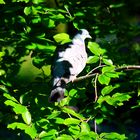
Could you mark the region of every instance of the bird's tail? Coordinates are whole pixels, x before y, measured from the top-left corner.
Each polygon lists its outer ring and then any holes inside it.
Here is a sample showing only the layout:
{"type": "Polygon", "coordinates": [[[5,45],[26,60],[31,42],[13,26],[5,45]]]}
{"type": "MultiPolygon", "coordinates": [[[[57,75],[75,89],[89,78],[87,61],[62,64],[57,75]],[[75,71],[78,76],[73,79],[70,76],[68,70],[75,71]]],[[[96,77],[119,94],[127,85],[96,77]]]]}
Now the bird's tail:
{"type": "Polygon", "coordinates": [[[59,79],[57,83],[54,85],[50,95],[49,100],[51,102],[57,102],[61,101],[64,97],[64,95],[66,83],[63,79],[59,79]]]}

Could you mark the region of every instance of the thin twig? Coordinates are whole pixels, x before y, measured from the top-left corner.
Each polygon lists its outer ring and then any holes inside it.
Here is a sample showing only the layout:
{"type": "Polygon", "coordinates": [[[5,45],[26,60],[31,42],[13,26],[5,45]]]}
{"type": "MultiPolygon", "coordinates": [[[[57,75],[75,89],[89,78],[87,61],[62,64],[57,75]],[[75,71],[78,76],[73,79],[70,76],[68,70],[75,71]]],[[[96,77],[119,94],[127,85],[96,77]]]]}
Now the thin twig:
{"type": "Polygon", "coordinates": [[[107,66],[105,65],[100,65],[96,67],[90,71],[87,75],[89,75],[99,68],[107,66]]]}
{"type": "Polygon", "coordinates": [[[97,133],[97,124],[95,119],[94,122],[94,132],[97,133]]]}
{"type": "Polygon", "coordinates": [[[94,101],[96,102],[98,98],[97,91],[97,82],[98,76],[99,74],[97,72],[94,83],[95,96],[95,100],[94,101]]]}
{"type": "Polygon", "coordinates": [[[133,65],[131,66],[122,66],[115,69],[115,71],[127,70],[131,70],[140,69],[140,66],[138,65],[133,65]]]}
{"type": "MultiPolygon", "coordinates": [[[[97,72],[94,83],[95,96],[95,97],[94,101],[96,102],[98,98],[97,85],[98,74],[99,75],[97,72]]],[[[94,121],[94,130],[96,134],[97,132],[97,124],[95,119],[94,121]]]]}
{"type": "Polygon", "coordinates": [[[69,11],[67,7],[65,5],[65,8],[70,17],[72,17],[72,16],[69,11]]]}
{"type": "MultiPolygon", "coordinates": [[[[77,78],[72,82],[76,82],[90,78],[95,76],[97,73],[92,73],[99,68],[107,66],[108,65],[101,65],[99,66],[98,66],[93,69],[87,74],[83,76],[77,78]]],[[[132,66],[123,66],[116,68],[115,67],[115,71],[127,70],[131,70],[140,69],[140,66],[139,65],[136,65],[132,66]]]]}
{"type": "Polygon", "coordinates": [[[73,80],[73,82],[77,82],[82,80],[90,78],[96,75],[98,73],[93,73],[93,74],[82,76],[77,78],[73,80]]]}

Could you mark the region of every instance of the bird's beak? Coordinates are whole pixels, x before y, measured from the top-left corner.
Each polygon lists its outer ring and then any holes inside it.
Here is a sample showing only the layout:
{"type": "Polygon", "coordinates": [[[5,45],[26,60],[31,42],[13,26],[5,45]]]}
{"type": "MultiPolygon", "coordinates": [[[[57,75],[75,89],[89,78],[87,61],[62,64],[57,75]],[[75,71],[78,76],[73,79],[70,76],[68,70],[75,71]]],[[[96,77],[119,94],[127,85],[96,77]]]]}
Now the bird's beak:
{"type": "Polygon", "coordinates": [[[89,34],[87,38],[92,39],[92,38],[89,34]]]}

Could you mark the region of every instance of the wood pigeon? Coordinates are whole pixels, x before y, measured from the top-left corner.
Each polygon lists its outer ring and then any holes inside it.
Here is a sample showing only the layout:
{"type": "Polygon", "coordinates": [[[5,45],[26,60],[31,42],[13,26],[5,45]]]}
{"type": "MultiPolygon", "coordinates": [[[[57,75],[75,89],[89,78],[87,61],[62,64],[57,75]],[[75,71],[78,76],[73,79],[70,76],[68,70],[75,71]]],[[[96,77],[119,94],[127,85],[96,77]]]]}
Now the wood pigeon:
{"type": "Polygon", "coordinates": [[[85,45],[85,39],[87,38],[91,38],[88,31],[86,29],[82,29],[78,31],[78,32],[74,37],[71,42],[72,43],[64,44],[63,46],[59,47],[57,47],[56,51],[57,55],[56,55],[54,63],[52,67],[53,82],[53,86],[49,99],[50,102],[57,102],[61,101],[64,97],[65,88],[67,83],[74,80],[79,73],[83,70],[86,64],[87,59],[87,55],[85,45]]]}

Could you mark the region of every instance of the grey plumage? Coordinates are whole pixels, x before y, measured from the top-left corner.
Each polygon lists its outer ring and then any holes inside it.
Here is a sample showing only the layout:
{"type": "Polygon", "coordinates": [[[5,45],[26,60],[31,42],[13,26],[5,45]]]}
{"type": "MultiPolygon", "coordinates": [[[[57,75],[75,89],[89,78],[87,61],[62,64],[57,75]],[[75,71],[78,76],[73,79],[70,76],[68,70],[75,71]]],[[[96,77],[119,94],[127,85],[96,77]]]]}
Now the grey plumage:
{"type": "Polygon", "coordinates": [[[52,67],[53,83],[53,88],[50,95],[49,100],[49,101],[53,102],[62,100],[64,97],[65,88],[67,83],[74,80],[79,73],[83,70],[86,64],[87,59],[87,55],[85,46],[85,42],[84,42],[86,38],[91,38],[88,31],[85,29],[81,29],[74,37],[71,43],[64,45],[63,46],[56,49],[57,55],[55,59],[55,61],[52,67]]]}

